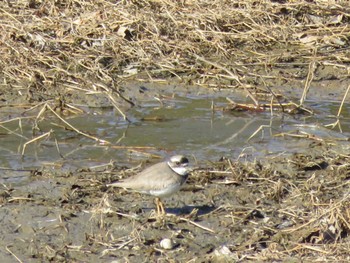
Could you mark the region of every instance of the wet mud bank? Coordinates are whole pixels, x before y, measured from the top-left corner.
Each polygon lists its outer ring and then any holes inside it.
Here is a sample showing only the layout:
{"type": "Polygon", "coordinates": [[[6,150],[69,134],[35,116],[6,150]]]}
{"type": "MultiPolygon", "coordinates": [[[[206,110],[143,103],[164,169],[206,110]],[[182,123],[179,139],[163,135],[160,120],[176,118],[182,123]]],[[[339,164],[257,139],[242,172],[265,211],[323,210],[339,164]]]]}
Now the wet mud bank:
{"type": "Polygon", "coordinates": [[[132,262],[163,261],[227,262],[251,260],[256,261],[286,260],[294,262],[316,258],[326,260],[335,257],[348,260],[349,218],[349,155],[336,153],[325,145],[306,144],[310,149],[310,154],[295,154],[287,158],[277,156],[254,162],[246,162],[241,160],[223,159],[193,172],[184,188],[177,194],[165,201],[167,216],[160,218],[156,216],[152,198],[135,193],[128,193],[121,189],[109,189],[105,185],[124,176],[129,176],[139,171],[141,167],[106,167],[98,171],[81,170],[65,173],[52,169],[33,170],[24,185],[13,187],[9,184],[2,184],[1,195],[1,255],[3,260],[29,262],[48,261],[59,262],[128,261],[132,262]]]}

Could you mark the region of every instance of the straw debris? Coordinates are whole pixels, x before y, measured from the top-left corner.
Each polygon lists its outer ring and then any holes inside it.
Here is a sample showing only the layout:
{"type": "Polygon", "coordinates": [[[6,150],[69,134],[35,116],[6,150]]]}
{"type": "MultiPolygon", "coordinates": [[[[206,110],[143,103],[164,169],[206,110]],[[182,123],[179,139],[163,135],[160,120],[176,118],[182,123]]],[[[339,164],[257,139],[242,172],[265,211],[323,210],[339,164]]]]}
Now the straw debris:
{"type": "Polygon", "coordinates": [[[89,1],[72,0],[66,1],[20,1],[5,2],[0,9],[1,47],[0,76],[2,87],[12,86],[10,93],[22,95],[27,102],[49,100],[61,95],[67,100],[73,100],[67,96],[73,92],[88,93],[96,91],[96,84],[118,89],[123,81],[133,79],[155,81],[167,79],[172,77],[184,82],[211,87],[224,87],[265,90],[276,84],[288,83],[298,85],[301,79],[306,79],[304,84],[305,92],[300,101],[301,106],[309,90],[311,82],[319,80],[317,71],[332,67],[340,78],[348,74],[349,53],[347,47],[349,43],[349,8],[346,1],[192,1],[121,1],[113,2],[105,0],[89,1]]]}

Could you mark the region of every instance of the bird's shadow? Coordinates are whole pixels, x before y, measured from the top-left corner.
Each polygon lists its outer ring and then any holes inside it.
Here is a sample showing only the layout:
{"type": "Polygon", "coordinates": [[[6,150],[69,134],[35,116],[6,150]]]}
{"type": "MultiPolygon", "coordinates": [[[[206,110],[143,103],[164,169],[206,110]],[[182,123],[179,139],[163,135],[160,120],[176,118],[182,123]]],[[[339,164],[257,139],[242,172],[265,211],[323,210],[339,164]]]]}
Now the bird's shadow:
{"type": "MultiPolygon", "coordinates": [[[[186,206],[179,208],[178,207],[170,208],[166,207],[164,211],[168,214],[172,214],[178,216],[183,215],[187,215],[191,214],[194,210],[197,210],[196,215],[199,216],[203,215],[208,214],[216,209],[216,207],[207,205],[196,206],[188,205],[190,206],[186,206]]],[[[148,210],[151,208],[143,208],[143,210],[148,210]]]]}
{"type": "Polygon", "coordinates": [[[196,208],[197,212],[197,216],[208,214],[216,209],[216,207],[214,206],[205,205],[197,206],[190,205],[179,208],[167,208],[165,209],[167,213],[178,215],[184,215],[191,214],[196,208]]]}

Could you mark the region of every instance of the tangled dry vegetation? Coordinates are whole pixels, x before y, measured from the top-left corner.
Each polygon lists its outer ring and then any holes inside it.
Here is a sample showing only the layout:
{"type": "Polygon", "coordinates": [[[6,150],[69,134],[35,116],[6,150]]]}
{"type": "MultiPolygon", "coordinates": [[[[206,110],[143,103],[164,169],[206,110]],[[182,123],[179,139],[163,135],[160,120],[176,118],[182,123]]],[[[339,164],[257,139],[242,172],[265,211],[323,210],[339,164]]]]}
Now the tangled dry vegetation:
{"type": "Polygon", "coordinates": [[[335,69],[339,78],[349,76],[349,25],[350,8],[347,1],[283,1],[206,1],[169,1],[165,0],[147,1],[115,1],[99,0],[95,1],[73,0],[57,1],[19,0],[4,2],[0,9],[1,45],[0,77],[3,93],[10,87],[13,94],[25,96],[28,102],[43,101],[62,97],[69,101],[71,92],[92,92],[118,90],[122,81],[134,78],[141,80],[160,81],[173,77],[186,83],[194,83],[210,87],[229,87],[266,89],[276,83],[294,83],[306,79],[306,88],[317,76],[317,71],[325,67],[331,67],[335,69]],[[293,70],[284,72],[285,67],[293,70]]]}
{"type": "MultiPolygon", "coordinates": [[[[265,261],[282,260],[283,262],[316,261],[333,261],[345,262],[349,260],[350,211],[349,206],[350,196],[349,187],[349,156],[340,155],[323,147],[323,151],[316,150],[311,154],[297,154],[288,159],[275,158],[253,164],[225,160],[216,164],[217,168],[206,172],[212,176],[205,176],[204,178],[209,178],[210,184],[230,185],[227,191],[232,191],[232,184],[237,186],[235,194],[241,206],[224,205],[214,212],[220,218],[221,236],[225,237],[225,231],[236,238],[228,240],[222,247],[216,249],[211,255],[219,262],[223,259],[228,261],[256,260],[260,262],[265,261]],[[232,219],[231,223],[227,222],[227,218],[232,219]],[[226,245],[230,250],[225,250],[226,245]]],[[[221,201],[227,199],[232,201],[232,197],[223,195],[221,201]]],[[[203,174],[195,179],[202,178],[203,174]]],[[[215,202],[220,202],[218,197],[215,202]]]]}

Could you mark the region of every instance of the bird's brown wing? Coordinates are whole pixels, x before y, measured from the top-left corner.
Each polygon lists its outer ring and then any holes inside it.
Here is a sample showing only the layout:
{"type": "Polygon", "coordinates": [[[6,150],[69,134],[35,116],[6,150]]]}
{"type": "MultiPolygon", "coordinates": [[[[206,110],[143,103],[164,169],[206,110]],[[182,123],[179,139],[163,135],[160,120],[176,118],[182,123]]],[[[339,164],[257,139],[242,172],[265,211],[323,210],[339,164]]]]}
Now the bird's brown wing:
{"type": "Polygon", "coordinates": [[[151,166],[142,171],[134,176],[125,179],[125,180],[111,184],[110,186],[113,186],[125,188],[141,192],[148,192],[152,190],[158,190],[163,189],[167,186],[173,184],[181,183],[181,176],[177,175],[168,165],[165,161],[151,166]]]}

